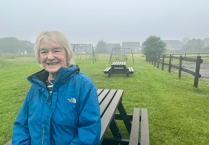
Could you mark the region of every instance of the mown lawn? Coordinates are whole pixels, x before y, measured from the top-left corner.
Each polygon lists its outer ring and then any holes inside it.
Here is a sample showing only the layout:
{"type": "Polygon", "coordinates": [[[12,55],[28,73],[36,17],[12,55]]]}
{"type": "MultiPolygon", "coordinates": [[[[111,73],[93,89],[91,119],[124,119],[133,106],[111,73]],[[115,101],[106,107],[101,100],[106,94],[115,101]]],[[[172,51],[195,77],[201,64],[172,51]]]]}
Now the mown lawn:
{"type": "MultiPolygon", "coordinates": [[[[113,75],[109,77],[102,72],[106,67],[110,67],[110,63],[108,63],[110,55],[97,55],[98,61],[93,64],[93,61],[83,60],[76,60],[76,64],[80,67],[81,71],[92,79],[97,89],[124,89],[123,100],[123,104],[128,114],[133,114],[133,107],[148,108],[148,113],[150,137],[150,144],[163,144],[167,145],[176,144],[180,145],[191,144],[208,144],[209,140],[209,107],[208,109],[209,101],[209,82],[201,79],[199,81],[198,88],[193,87],[194,83],[194,78],[195,77],[183,74],[180,80],[177,73],[168,73],[167,68],[163,71],[155,67],[151,64],[145,61],[145,56],[134,54],[134,64],[129,55],[127,63],[127,67],[133,67],[134,73],[128,78],[124,75],[113,75]]],[[[35,57],[16,57],[18,58],[0,59],[0,85],[0,145],[12,139],[12,129],[15,118],[30,87],[30,83],[26,79],[26,77],[42,69],[36,62],[35,57]]],[[[118,121],[120,127],[122,127],[122,135],[127,139],[129,136],[122,122],[118,121]]],[[[109,130],[106,136],[111,136],[111,132],[109,130]]]]}

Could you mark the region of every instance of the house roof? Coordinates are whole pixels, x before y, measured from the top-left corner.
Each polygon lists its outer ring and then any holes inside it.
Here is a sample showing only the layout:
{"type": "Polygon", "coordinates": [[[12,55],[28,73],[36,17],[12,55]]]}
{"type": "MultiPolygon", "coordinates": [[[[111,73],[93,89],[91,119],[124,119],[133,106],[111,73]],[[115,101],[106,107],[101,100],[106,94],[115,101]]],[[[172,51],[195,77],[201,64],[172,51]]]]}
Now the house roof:
{"type": "Polygon", "coordinates": [[[139,48],[140,46],[140,42],[122,42],[122,48],[128,48],[133,47],[131,48],[135,47],[133,48],[139,48]]]}
{"type": "Polygon", "coordinates": [[[182,44],[182,42],[178,40],[162,40],[167,44],[182,44]]]}

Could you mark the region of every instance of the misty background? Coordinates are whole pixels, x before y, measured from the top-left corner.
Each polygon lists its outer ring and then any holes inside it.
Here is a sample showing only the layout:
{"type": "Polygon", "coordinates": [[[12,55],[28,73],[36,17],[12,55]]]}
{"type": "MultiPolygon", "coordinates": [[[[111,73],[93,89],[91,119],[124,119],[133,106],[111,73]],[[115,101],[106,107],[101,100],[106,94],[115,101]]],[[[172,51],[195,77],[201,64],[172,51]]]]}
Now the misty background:
{"type": "MultiPolygon", "coordinates": [[[[174,44],[181,43],[176,50],[180,50],[189,40],[195,39],[203,43],[203,47],[207,47],[207,38],[209,38],[209,18],[208,20],[209,12],[209,0],[177,0],[173,1],[169,0],[148,0],[144,1],[138,0],[107,0],[103,1],[91,0],[81,0],[73,1],[61,0],[57,1],[53,0],[30,0],[32,1],[24,0],[8,0],[6,1],[1,1],[0,8],[0,37],[1,41],[7,37],[13,37],[25,42],[24,46],[28,45],[28,46],[35,42],[36,35],[43,30],[50,29],[55,29],[61,31],[66,35],[70,43],[75,44],[83,43],[84,44],[91,44],[95,47],[99,41],[104,41],[107,43],[121,44],[121,48],[123,42],[139,42],[140,46],[149,36],[154,35],[158,36],[168,44],[169,42],[174,44]],[[176,40],[172,42],[169,40],[176,40]]],[[[172,48],[170,44],[167,46],[172,48]]]]}

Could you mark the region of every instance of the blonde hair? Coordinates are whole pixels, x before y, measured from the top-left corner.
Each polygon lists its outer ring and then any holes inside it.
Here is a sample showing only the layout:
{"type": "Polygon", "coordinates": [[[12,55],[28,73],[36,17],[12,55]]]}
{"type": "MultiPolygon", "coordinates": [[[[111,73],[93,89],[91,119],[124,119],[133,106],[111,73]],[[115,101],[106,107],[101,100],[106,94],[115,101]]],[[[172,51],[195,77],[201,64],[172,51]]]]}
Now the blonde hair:
{"type": "Polygon", "coordinates": [[[65,48],[67,55],[69,58],[68,65],[67,63],[68,67],[69,67],[73,65],[75,65],[74,56],[74,52],[73,54],[72,48],[70,44],[65,35],[61,32],[57,30],[53,30],[49,29],[50,30],[45,30],[41,32],[37,35],[34,49],[35,51],[35,55],[39,64],[41,64],[40,59],[40,50],[41,40],[44,39],[47,43],[49,39],[50,39],[54,41],[60,45],[65,48]]]}

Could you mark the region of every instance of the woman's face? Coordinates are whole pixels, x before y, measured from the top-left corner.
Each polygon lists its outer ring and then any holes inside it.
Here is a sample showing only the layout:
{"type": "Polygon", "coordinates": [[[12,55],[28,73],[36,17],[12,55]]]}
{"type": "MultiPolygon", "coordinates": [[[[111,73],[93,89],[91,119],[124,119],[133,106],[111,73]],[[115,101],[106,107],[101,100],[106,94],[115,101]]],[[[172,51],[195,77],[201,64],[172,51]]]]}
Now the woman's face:
{"type": "Polygon", "coordinates": [[[43,67],[44,67],[46,71],[55,76],[61,67],[66,68],[67,68],[67,64],[68,60],[67,54],[65,48],[61,46],[52,40],[50,38],[47,43],[46,41],[42,39],[41,41],[40,50],[40,61],[43,67]]]}

